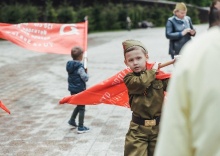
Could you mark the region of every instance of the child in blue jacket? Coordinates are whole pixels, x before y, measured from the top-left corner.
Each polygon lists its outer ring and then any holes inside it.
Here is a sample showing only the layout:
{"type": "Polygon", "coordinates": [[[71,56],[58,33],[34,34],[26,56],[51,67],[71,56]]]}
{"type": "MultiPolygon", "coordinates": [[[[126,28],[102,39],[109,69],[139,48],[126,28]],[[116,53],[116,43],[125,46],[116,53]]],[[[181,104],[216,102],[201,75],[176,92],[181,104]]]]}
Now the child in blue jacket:
{"type": "MultiPolygon", "coordinates": [[[[73,95],[83,91],[86,89],[86,83],[88,80],[88,74],[87,74],[82,62],[81,62],[83,58],[83,51],[81,47],[76,47],[73,47],[71,51],[71,58],[72,56],[73,60],[67,62],[66,67],[66,68],[68,75],[68,90],[70,91],[71,95],[73,95]]],[[[86,132],[90,129],[89,128],[84,126],[85,107],[85,105],[77,105],[74,110],[70,119],[68,122],[71,126],[75,127],[79,126],[77,132],[81,134],[86,132]],[[79,114],[78,121],[79,121],[78,125],[76,124],[75,120],[78,114],[79,114]]]]}

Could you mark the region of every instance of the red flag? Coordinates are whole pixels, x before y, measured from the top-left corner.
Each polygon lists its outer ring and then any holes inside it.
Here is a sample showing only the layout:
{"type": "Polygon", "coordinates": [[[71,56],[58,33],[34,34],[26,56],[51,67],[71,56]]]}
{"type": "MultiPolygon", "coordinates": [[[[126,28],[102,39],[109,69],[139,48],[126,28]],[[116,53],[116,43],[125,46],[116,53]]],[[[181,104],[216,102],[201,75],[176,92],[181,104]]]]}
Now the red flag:
{"type": "Polygon", "coordinates": [[[3,101],[0,101],[0,107],[8,113],[10,114],[9,108],[8,110],[6,107],[2,102],[3,101]]]}
{"type": "MultiPolygon", "coordinates": [[[[94,105],[103,103],[107,104],[111,104],[126,107],[130,107],[128,101],[129,101],[127,88],[124,83],[123,80],[124,76],[128,73],[131,72],[131,68],[126,68],[113,76],[104,81],[93,86],[84,91],[77,94],[65,97],[61,100],[58,102],[61,104],[66,104],[64,103],[79,105],[94,105]]],[[[157,79],[162,79],[169,78],[171,74],[160,71],[159,71],[157,75],[156,76],[157,79]]],[[[153,65],[154,64],[147,64],[147,69],[151,69],[153,65]]]]}
{"type": "Polygon", "coordinates": [[[83,47],[86,52],[87,48],[87,45],[88,21],[85,21],[85,22],[69,24],[46,23],[24,23],[16,24],[0,23],[0,38],[2,38],[10,41],[24,48],[35,51],[40,52],[52,53],[63,54],[70,54],[70,51],[73,46],[79,46],[83,47]]]}

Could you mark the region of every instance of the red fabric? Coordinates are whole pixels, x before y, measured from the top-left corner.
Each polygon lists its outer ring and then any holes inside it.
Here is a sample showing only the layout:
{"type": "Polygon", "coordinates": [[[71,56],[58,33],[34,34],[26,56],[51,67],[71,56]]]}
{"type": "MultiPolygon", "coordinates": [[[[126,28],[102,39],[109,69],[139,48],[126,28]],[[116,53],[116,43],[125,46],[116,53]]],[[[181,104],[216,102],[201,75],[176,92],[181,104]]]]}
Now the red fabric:
{"type": "Polygon", "coordinates": [[[5,111],[10,114],[9,108],[8,110],[7,108],[2,102],[1,100],[0,102],[0,107],[5,111]]]}
{"type": "MultiPolygon", "coordinates": [[[[109,104],[121,106],[126,107],[130,107],[128,101],[129,101],[127,88],[126,87],[123,81],[124,76],[128,73],[132,72],[130,68],[126,68],[113,76],[104,81],[93,86],[84,91],[77,94],[65,97],[58,102],[61,104],[65,104],[65,103],[77,105],[94,105],[103,103],[105,104],[109,104]]],[[[163,71],[159,71],[157,75],[156,74],[156,79],[163,79],[170,78],[170,74],[168,73],[164,73],[163,71]]],[[[147,68],[148,70],[152,68],[153,64],[147,64],[147,68]]]]}
{"type": "Polygon", "coordinates": [[[24,48],[38,52],[52,53],[63,54],[70,54],[70,51],[73,46],[80,46],[85,49],[83,50],[86,51],[87,49],[87,39],[88,27],[88,23],[87,21],[79,23],[71,24],[44,23],[24,23],[16,24],[0,23],[0,38],[4,38],[2,39],[8,40],[24,48]]]}

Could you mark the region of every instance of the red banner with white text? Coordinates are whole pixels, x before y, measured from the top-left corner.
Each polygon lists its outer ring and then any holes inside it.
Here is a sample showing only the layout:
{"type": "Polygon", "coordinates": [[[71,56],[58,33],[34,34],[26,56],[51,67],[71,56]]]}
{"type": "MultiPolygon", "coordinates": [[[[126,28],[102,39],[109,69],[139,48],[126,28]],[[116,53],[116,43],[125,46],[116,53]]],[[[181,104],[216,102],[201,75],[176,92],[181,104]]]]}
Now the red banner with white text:
{"type": "MultiPolygon", "coordinates": [[[[93,86],[84,91],[74,95],[72,95],[65,97],[58,102],[61,104],[65,104],[65,103],[77,105],[90,105],[103,104],[101,103],[116,105],[130,108],[127,88],[124,83],[123,80],[124,77],[127,73],[132,72],[130,68],[126,68],[113,76],[104,81],[93,86]]],[[[159,70],[156,76],[156,79],[163,79],[170,78],[170,73],[164,73],[163,71],[159,70]]],[[[148,62],[147,66],[147,69],[151,69],[154,64],[149,64],[148,62]]]]}
{"type": "Polygon", "coordinates": [[[83,51],[87,51],[87,41],[88,25],[88,21],[85,21],[85,22],[69,24],[46,23],[24,23],[16,24],[0,23],[0,38],[10,41],[24,48],[38,52],[50,53],[65,54],[70,54],[70,52],[73,46],[80,46],[85,50],[83,51]]]}

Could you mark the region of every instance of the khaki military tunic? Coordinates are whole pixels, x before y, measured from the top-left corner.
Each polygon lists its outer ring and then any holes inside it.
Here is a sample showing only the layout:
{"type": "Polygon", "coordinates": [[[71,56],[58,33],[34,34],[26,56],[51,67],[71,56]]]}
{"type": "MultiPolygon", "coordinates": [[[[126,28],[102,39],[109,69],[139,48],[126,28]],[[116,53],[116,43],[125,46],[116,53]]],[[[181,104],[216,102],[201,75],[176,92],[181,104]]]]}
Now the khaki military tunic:
{"type": "MultiPolygon", "coordinates": [[[[131,73],[127,74],[124,78],[124,82],[127,87],[129,96],[129,102],[132,113],[133,111],[133,116],[138,117],[145,120],[152,120],[158,117],[160,117],[161,113],[162,106],[164,98],[164,91],[167,89],[168,79],[161,80],[155,79],[156,74],[154,70],[147,70],[140,73],[131,73]]],[[[155,146],[159,129],[159,125],[151,126],[140,125],[132,121],[131,121],[129,129],[126,135],[125,143],[125,147],[124,156],[153,156],[155,146]]]]}

